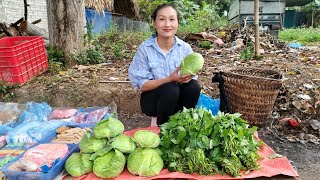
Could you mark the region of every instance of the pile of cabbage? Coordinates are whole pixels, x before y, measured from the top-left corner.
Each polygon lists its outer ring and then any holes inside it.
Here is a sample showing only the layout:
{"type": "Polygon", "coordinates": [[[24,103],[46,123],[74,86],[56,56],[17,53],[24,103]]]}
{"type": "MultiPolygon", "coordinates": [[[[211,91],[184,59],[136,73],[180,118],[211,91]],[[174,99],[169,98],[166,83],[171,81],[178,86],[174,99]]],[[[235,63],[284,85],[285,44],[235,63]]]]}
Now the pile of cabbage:
{"type": "Polygon", "coordinates": [[[120,175],[124,169],[126,164],[129,172],[134,175],[143,176],[154,176],[159,174],[163,167],[163,161],[161,157],[161,152],[158,148],[160,143],[160,139],[158,135],[152,131],[144,130],[136,131],[133,137],[123,134],[124,126],[119,120],[113,117],[110,117],[99,122],[94,128],[92,133],[86,133],[79,143],[80,153],[73,153],[67,160],[65,164],[65,169],[71,176],[76,177],[82,176],[82,175],[93,172],[97,176],[101,178],[114,178],[120,175]]]}

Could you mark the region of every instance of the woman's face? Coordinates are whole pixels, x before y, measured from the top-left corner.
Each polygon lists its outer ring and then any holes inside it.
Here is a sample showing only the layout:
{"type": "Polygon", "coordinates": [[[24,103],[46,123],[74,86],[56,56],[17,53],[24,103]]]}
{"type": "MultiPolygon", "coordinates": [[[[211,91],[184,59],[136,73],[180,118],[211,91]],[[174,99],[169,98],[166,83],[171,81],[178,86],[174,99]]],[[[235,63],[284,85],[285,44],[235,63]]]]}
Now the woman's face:
{"type": "Polygon", "coordinates": [[[157,14],[155,21],[154,20],[153,25],[157,32],[159,36],[169,38],[167,37],[172,37],[176,34],[178,27],[178,21],[177,12],[171,7],[167,7],[160,9],[157,14]]]}

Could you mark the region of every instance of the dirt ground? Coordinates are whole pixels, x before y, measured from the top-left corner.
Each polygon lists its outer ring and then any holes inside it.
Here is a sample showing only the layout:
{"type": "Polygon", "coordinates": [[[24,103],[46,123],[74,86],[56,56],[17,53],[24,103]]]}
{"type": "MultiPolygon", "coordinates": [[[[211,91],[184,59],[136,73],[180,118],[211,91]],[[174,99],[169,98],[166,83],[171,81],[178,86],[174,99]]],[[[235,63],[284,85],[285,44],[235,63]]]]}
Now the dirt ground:
{"type": "MultiPolygon", "coordinates": [[[[314,129],[309,125],[311,120],[320,120],[318,109],[320,107],[317,103],[320,99],[319,93],[320,81],[320,46],[309,47],[304,49],[291,49],[285,46],[276,45],[269,41],[263,41],[263,58],[260,60],[241,60],[239,50],[232,45],[228,44],[223,47],[217,47],[207,50],[198,48],[197,43],[192,43],[194,50],[204,55],[205,59],[205,64],[203,69],[199,76],[199,81],[202,87],[202,92],[216,98],[219,98],[219,91],[216,84],[211,81],[213,72],[224,71],[236,67],[256,67],[276,70],[280,72],[284,75],[282,88],[275,105],[273,115],[273,121],[266,123],[265,127],[259,129],[259,134],[260,138],[278,153],[287,157],[300,175],[297,179],[308,180],[313,180],[320,179],[319,173],[320,167],[320,130],[314,129]],[[308,101],[310,106],[304,106],[302,99],[297,97],[301,94],[308,95],[312,98],[308,101]],[[280,121],[284,118],[292,118],[299,122],[298,127],[290,126],[287,121],[280,121]],[[312,85],[312,90],[306,90],[306,84],[312,85]]],[[[102,64],[87,66],[76,66],[58,74],[53,76],[45,73],[22,86],[14,92],[16,95],[12,102],[24,103],[30,101],[45,101],[54,107],[77,107],[106,106],[113,101],[117,104],[119,119],[124,123],[126,130],[149,126],[150,122],[150,118],[141,113],[139,103],[139,91],[133,89],[127,77],[127,69],[131,60],[117,60],[102,64]]],[[[260,179],[296,179],[289,177],[280,176],[271,178],[257,178],[260,179]]]]}

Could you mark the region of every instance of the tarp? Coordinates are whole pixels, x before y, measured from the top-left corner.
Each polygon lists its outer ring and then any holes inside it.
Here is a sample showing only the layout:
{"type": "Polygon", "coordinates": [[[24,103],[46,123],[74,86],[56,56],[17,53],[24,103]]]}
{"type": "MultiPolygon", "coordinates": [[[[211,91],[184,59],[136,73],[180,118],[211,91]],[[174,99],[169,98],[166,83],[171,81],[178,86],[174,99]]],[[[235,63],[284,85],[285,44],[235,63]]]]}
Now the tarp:
{"type": "MultiPolygon", "coordinates": [[[[295,169],[292,166],[289,161],[286,157],[282,157],[270,159],[269,156],[276,153],[266,144],[261,147],[258,153],[262,158],[257,162],[261,165],[259,170],[251,171],[247,174],[243,172],[240,177],[232,177],[228,175],[223,176],[219,174],[212,176],[202,176],[195,174],[187,174],[176,172],[170,172],[166,169],[162,170],[159,175],[151,177],[143,177],[135,176],[129,173],[128,170],[124,170],[117,178],[114,178],[114,180],[143,180],[162,179],[183,178],[191,180],[223,180],[230,179],[228,180],[237,179],[243,179],[261,177],[270,177],[278,175],[283,175],[292,176],[296,177],[299,176],[295,169]]],[[[150,127],[146,128],[141,128],[125,132],[126,135],[132,136],[138,130],[151,130],[158,134],[160,133],[159,127],[150,127]]],[[[99,180],[102,179],[94,175],[94,172],[77,178],[72,178],[75,180],[99,180]]]]}
{"type": "MultiPolygon", "coordinates": [[[[110,28],[112,21],[112,14],[109,12],[105,10],[104,13],[104,14],[99,13],[96,11],[92,9],[86,8],[85,10],[86,22],[88,25],[91,21],[92,25],[92,33],[95,34],[99,34],[105,32],[110,28]]],[[[87,28],[88,30],[88,27],[87,28]]]]}

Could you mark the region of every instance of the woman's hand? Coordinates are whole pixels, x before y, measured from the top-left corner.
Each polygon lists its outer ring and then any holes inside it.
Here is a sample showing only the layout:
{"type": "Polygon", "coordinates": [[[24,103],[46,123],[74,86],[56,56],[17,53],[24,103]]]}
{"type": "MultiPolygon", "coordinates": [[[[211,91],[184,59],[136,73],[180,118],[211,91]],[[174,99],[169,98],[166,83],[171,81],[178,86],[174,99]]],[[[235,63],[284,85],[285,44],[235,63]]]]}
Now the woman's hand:
{"type": "Polygon", "coordinates": [[[180,83],[187,83],[195,76],[193,75],[187,75],[180,77],[182,78],[180,83]]]}
{"type": "Polygon", "coordinates": [[[178,73],[180,69],[180,67],[179,67],[173,72],[172,72],[170,76],[169,76],[172,82],[181,83],[188,83],[193,77],[193,75],[188,75],[182,76],[178,74],[178,73]]]}
{"type": "Polygon", "coordinates": [[[172,83],[173,82],[180,83],[181,79],[181,77],[178,73],[180,69],[180,65],[175,71],[171,73],[169,77],[172,83]]]}

